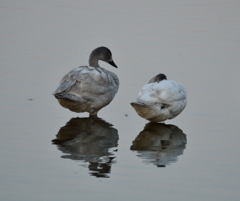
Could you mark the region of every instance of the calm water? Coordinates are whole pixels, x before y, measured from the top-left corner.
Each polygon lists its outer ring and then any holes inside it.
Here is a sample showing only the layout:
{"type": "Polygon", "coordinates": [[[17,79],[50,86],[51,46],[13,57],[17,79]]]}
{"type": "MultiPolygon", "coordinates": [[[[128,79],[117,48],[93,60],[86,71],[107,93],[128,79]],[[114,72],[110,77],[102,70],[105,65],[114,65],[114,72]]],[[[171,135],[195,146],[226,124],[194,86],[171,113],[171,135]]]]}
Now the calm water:
{"type": "Polygon", "coordinates": [[[41,1],[33,0],[12,1],[0,0],[0,23],[1,27],[0,38],[0,90],[1,94],[0,105],[1,148],[0,155],[0,200],[7,201],[31,200],[38,201],[64,201],[123,200],[154,201],[199,200],[236,201],[240,199],[239,155],[240,107],[239,82],[240,23],[239,0],[209,0],[197,1],[193,0],[171,1],[109,1],[45,0],[41,1]],[[77,66],[87,64],[90,51],[100,45],[108,46],[112,51],[114,59],[119,68],[115,69],[103,63],[102,65],[118,74],[120,81],[120,89],[113,102],[100,112],[101,119],[95,120],[87,119],[85,114],[78,115],[60,107],[51,94],[62,76],[71,69],[77,66]],[[188,104],[184,112],[175,119],[162,124],[149,124],[138,116],[128,103],[135,99],[140,87],[151,77],[160,72],[186,86],[188,93],[188,104]]]}

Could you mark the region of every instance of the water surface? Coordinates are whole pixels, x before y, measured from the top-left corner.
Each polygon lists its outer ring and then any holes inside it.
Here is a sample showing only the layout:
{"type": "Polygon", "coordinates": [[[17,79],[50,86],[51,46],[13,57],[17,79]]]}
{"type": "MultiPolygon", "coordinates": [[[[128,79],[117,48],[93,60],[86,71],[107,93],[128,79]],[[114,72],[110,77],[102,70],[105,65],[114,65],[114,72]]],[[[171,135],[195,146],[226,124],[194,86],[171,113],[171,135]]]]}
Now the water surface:
{"type": "Polygon", "coordinates": [[[238,92],[239,80],[240,24],[239,1],[210,0],[196,1],[191,0],[173,1],[105,1],[46,0],[42,1],[32,0],[12,1],[0,0],[0,22],[1,26],[0,39],[0,90],[1,94],[0,105],[1,146],[0,200],[8,201],[31,200],[56,200],[60,201],[73,200],[91,201],[96,200],[136,200],[141,201],[172,200],[218,200],[240,200],[239,164],[240,96],[238,92]],[[64,74],[74,67],[87,64],[90,51],[100,45],[108,46],[112,51],[114,59],[119,68],[115,69],[107,64],[101,63],[104,67],[115,72],[120,78],[120,89],[113,102],[99,113],[100,122],[82,123],[82,121],[90,121],[85,114],[78,115],[60,107],[51,94],[64,74]],[[134,100],[140,87],[157,73],[165,73],[169,78],[181,83],[186,87],[188,94],[188,104],[184,112],[175,119],[166,122],[166,125],[149,126],[145,120],[140,118],[128,103],[134,100]]]}

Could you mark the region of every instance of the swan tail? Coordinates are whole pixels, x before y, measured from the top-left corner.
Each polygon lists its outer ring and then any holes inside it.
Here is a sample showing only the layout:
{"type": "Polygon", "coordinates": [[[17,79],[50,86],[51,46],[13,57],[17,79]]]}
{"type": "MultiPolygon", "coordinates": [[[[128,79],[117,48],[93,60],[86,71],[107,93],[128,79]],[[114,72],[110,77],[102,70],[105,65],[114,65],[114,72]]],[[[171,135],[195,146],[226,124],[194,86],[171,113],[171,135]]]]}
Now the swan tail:
{"type": "Polygon", "coordinates": [[[74,101],[79,101],[79,97],[75,96],[76,95],[65,93],[57,93],[53,95],[55,96],[55,98],[59,100],[63,100],[74,101]]]}
{"type": "Polygon", "coordinates": [[[134,102],[131,103],[130,103],[132,107],[136,108],[135,109],[145,108],[148,106],[142,103],[138,103],[134,102]]]}

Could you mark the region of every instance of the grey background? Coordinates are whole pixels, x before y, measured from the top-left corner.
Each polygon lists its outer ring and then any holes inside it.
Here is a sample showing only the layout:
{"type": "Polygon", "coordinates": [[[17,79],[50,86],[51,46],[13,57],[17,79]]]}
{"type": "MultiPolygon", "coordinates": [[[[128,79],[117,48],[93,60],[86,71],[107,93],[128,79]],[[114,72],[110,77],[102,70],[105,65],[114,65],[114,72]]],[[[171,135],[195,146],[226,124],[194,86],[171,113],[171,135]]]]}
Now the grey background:
{"type": "Polygon", "coordinates": [[[0,105],[1,148],[0,155],[0,199],[6,201],[33,200],[56,200],[60,201],[71,200],[114,200],[118,201],[127,200],[149,201],[162,200],[212,200],[239,200],[239,126],[239,75],[240,25],[239,0],[204,0],[200,1],[190,0],[131,1],[61,0],[10,0],[0,0],[0,90],[1,94],[0,105]],[[119,68],[115,69],[101,62],[101,65],[116,73],[120,80],[120,90],[111,104],[100,112],[100,117],[114,125],[120,137],[116,159],[108,179],[95,178],[89,175],[87,167],[83,167],[84,162],[62,159],[62,153],[51,143],[60,128],[73,117],[86,115],[79,115],[61,108],[51,94],[64,74],[74,67],[87,64],[89,53],[96,47],[103,45],[109,47],[112,51],[114,59],[119,68]],[[146,164],[130,148],[132,142],[147,122],[136,114],[129,104],[135,98],[140,87],[154,75],[160,72],[183,84],[188,92],[188,104],[184,112],[175,119],[168,122],[177,126],[187,134],[187,145],[183,155],[179,156],[178,161],[164,168],[158,168],[152,164],[146,164]]]}

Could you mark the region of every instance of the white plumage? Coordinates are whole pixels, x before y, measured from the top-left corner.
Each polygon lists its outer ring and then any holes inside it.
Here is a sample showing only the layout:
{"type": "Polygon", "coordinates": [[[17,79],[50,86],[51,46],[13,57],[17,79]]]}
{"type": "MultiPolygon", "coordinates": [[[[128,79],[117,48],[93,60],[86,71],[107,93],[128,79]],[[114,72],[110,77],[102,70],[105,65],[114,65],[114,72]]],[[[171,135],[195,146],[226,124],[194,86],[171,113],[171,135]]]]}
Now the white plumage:
{"type": "Polygon", "coordinates": [[[136,102],[131,103],[131,104],[139,115],[144,118],[150,121],[155,122],[159,122],[174,118],[175,117],[182,112],[185,107],[187,102],[186,97],[186,92],[183,86],[172,80],[167,80],[165,75],[159,74],[153,78],[149,81],[150,83],[145,84],[140,91],[137,98],[136,102]],[[164,78],[160,76],[165,76],[164,78]]]}

